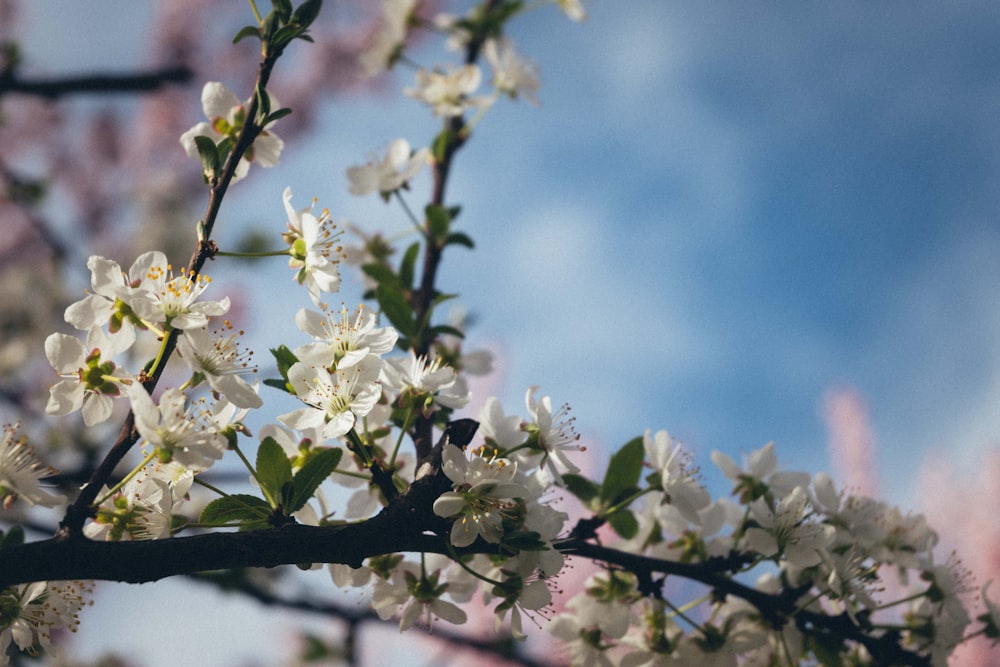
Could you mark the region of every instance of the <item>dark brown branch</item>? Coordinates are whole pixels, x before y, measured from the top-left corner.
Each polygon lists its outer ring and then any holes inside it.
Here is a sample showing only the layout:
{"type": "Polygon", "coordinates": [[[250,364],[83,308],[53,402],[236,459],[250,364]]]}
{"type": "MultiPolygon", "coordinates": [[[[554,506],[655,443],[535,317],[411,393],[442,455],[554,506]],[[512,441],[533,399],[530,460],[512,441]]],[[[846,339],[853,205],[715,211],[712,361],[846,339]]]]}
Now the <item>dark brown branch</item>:
{"type": "Polygon", "coordinates": [[[44,80],[24,80],[9,71],[0,77],[0,96],[10,93],[17,93],[53,99],[72,94],[86,94],[139,93],[157,90],[170,83],[185,84],[193,78],[193,71],[185,65],[180,65],[138,74],[107,74],[44,80]]]}

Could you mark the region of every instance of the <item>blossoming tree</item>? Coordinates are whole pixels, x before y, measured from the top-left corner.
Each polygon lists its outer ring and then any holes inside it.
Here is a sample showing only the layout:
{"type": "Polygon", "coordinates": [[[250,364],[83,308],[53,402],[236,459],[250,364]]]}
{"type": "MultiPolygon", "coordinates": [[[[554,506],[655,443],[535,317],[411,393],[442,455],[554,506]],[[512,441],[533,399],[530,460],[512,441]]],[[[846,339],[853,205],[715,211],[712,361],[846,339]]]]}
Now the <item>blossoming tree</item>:
{"type": "MultiPolygon", "coordinates": [[[[534,100],[539,78],[508,37],[507,25],[545,7],[514,0],[484,0],[460,16],[430,15],[414,0],[384,1],[379,29],[360,62],[370,76],[404,62],[418,67],[408,94],[441,120],[440,131],[425,147],[395,138],[383,155],[348,169],[349,191],[398,204],[416,232],[406,248],[370,229],[351,239],[315,201],[304,207],[291,186],[276,204],[287,220],[271,239],[278,249],[251,252],[223,247],[216,232],[230,186],[247,187],[259,166],[280,169],[282,120],[291,113],[268,90],[286,51],[309,48],[322,0],[274,0],[266,13],[251,0],[252,23],[234,34],[261,47],[256,79],[241,96],[215,81],[204,84],[200,98],[206,117],[179,138],[203,182],[206,212],[183,230],[193,248],[186,266],[173,265],[162,250],[147,248],[127,268],[99,254],[89,257],[90,288],[65,310],[65,320],[78,334],[51,333],[44,352],[56,376],[44,412],[63,419],[80,412],[85,427],[99,427],[123,412],[123,421],[80,485],[53,470],[16,424],[4,427],[0,448],[0,494],[5,512],[0,554],[0,658],[53,649],[52,632],[87,621],[80,613],[96,579],[137,583],[224,570],[247,591],[266,592],[236,573],[245,568],[324,567],[329,586],[365,589],[374,614],[406,631],[467,622],[466,603],[476,597],[492,610],[499,635],[526,638],[525,615],[561,642],[569,663],[588,665],[944,665],[953,648],[972,636],[1000,637],[1000,608],[983,594],[985,612],[973,618],[963,603],[961,568],[934,552],[936,535],[921,517],[836,487],[829,476],[782,470],[773,444],[755,451],[740,463],[717,451],[711,460],[733,484],[730,497],[712,498],[683,447],[664,431],[647,431],[621,445],[602,474],[590,479],[574,461],[582,448],[567,410],[531,386],[522,411],[489,397],[474,418],[457,416],[469,402],[468,376],[489,370],[482,353],[463,348],[464,327],[442,317],[439,307],[457,295],[439,281],[441,261],[454,249],[475,247],[461,223],[461,208],[446,197],[454,160],[492,107],[507,98],[534,100]],[[271,349],[275,373],[259,382],[256,359],[227,318],[233,302],[205,272],[207,261],[247,255],[284,258],[294,278],[288,289],[304,289],[314,305],[299,312],[284,341],[271,349]],[[457,62],[428,69],[411,61],[408,46],[419,31],[446,38],[457,62]],[[558,611],[550,607],[568,558],[593,563],[593,573],[558,611]],[[26,540],[24,505],[50,508],[62,518],[52,537],[26,540]],[[353,307],[329,305],[347,263],[363,273],[366,287],[353,307]],[[223,488],[207,473],[226,456],[244,464],[252,484],[223,488]],[[423,169],[432,172],[433,192],[420,210],[407,202],[408,182],[423,169]],[[682,596],[666,586],[667,579],[692,581],[682,596]],[[251,411],[268,423],[253,434],[246,425],[251,411]],[[289,412],[271,406],[290,395],[298,406],[289,412]],[[886,590],[882,582],[890,572],[903,583],[886,590]]],[[[556,0],[554,4],[574,21],[585,17],[578,0],[556,0]]]]}

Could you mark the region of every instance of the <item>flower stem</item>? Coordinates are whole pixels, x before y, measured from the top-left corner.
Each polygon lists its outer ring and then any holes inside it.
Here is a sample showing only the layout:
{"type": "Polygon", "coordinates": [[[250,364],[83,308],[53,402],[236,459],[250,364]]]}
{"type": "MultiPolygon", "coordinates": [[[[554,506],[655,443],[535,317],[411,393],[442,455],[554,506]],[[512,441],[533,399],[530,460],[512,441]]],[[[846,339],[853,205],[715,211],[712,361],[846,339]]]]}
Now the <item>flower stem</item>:
{"type": "Polygon", "coordinates": [[[108,493],[93,503],[92,507],[96,508],[112,497],[132,479],[149,463],[155,458],[156,450],[154,449],[131,471],[121,480],[111,488],[109,489],[108,493]]]}

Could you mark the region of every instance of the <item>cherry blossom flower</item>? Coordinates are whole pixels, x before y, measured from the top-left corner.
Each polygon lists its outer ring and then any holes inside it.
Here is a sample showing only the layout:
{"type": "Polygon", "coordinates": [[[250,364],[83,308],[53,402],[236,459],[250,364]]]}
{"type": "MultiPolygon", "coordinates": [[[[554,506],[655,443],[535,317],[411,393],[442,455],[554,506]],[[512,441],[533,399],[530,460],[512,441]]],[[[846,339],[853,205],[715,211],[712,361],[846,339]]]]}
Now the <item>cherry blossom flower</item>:
{"type": "Polygon", "coordinates": [[[798,567],[807,567],[819,564],[823,559],[834,538],[835,529],[831,526],[808,521],[811,512],[808,496],[802,487],[795,487],[790,494],[781,499],[776,508],[770,507],[764,498],[759,498],[750,505],[750,512],[757,525],[746,529],[746,542],[749,549],[765,556],[774,556],[780,554],[783,559],[798,567]]]}
{"type": "Polygon", "coordinates": [[[504,598],[494,610],[495,616],[495,631],[499,632],[505,616],[510,612],[510,628],[511,636],[520,641],[526,638],[522,624],[522,612],[535,611],[541,610],[551,604],[552,600],[551,592],[545,580],[541,578],[525,579],[515,573],[504,570],[503,586],[504,598]]]}
{"type": "Polygon", "coordinates": [[[391,579],[378,579],[373,591],[371,605],[374,611],[385,621],[400,611],[400,632],[412,627],[418,619],[422,619],[424,626],[430,628],[433,617],[455,624],[464,624],[467,620],[467,614],[453,602],[443,599],[445,595],[466,602],[475,586],[466,581],[444,577],[442,569],[433,566],[442,560],[428,555],[423,566],[408,562],[404,562],[392,572],[391,579]]]}
{"type": "Polygon", "coordinates": [[[232,326],[226,321],[225,330],[209,333],[207,328],[187,329],[178,340],[177,348],[182,358],[196,376],[195,386],[203,377],[215,392],[223,395],[237,408],[259,408],[263,403],[256,391],[241,375],[256,373],[256,367],[251,365],[253,352],[240,348],[236,334],[232,333],[232,326]]]}
{"type": "Polygon", "coordinates": [[[342,233],[332,221],[328,210],[324,209],[318,216],[313,213],[314,200],[311,205],[300,210],[294,209],[291,204],[292,192],[290,187],[286,187],[283,194],[284,205],[287,216],[287,231],[282,236],[289,245],[289,267],[296,270],[296,281],[306,287],[312,300],[316,305],[320,305],[322,292],[332,293],[338,291],[340,286],[339,262],[345,258],[344,250],[339,241],[342,233]]]}
{"type": "Polygon", "coordinates": [[[535,64],[522,58],[511,41],[507,39],[490,39],[484,45],[483,54],[493,71],[493,78],[492,82],[497,92],[508,96],[512,99],[516,99],[522,95],[530,102],[537,105],[538,101],[536,94],[540,87],[540,81],[535,64]]]}
{"type": "Polygon", "coordinates": [[[135,418],[136,427],[145,442],[154,448],[162,462],[177,461],[185,467],[197,472],[206,470],[221,457],[227,446],[227,441],[222,435],[187,413],[185,396],[179,389],[171,388],[162,393],[158,406],[140,383],[133,383],[128,392],[135,418]]]}
{"type": "Polygon", "coordinates": [[[93,326],[88,333],[86,346],[78,338],[60,333],[54,333],[47,337],[44,345],[46,356],[53,367],[64,379],[50,388],[50,395],[45,409],[48,414],[60,416],[81,410],[86,425],[91,426],[106,421],[111,415],[113,408],[113,398],[120,395],[120,385],[131,382],[131,376],[128,372],[118,368],[113,361],[104,358],[106,354],[114,355],[115,345],[99,328],[93,326]]]}
{"type": "Polygon", "coordinates": [[[481,71],[477,66],[469,64],[461,67],[451,68],[446,72],[432,71],[421,69],[416,72],[417,87],[404,90],[405,94],[430,106],[435,115],[445,117],[460,116],[468,109],[486,104],[484,99],[469,97],[480,87],[481,71]]]}
{"type": "Polygon", "coordinates": [[[7,652],[12,641],[20,650],[35,654],[40,647],[47,652],[52,651],[51,635],[53,631],[65,628],[75,631],[79,623],[77,614],[85,603],[85,598],[92,590],[92,584],[80,581],[65,581],[43,582],[16,585],[0,591],[0,664],[8,664],[7,652]]]}
{"type": "Polygon", "coordinates": [[[418,0],[384,0],[382,7],[382,19],[369,47],[358,57],[364,76],[373,77],[392,67],[399,56],[405,43],[408,31],[418,0]]]}
{"type": "Polygon", "coordinates": [[[464,547],[472,544],[479,536],[488,542],[498,543],[503,535],[503,519],[517,508],[511,498],[527,496],[527,491],[524,486],[513,481],[516,474],[516,464],[506,459],[473,455],[471,462],[460,448],[449,444],[442,451],[442,470],[453,483],[453,491],[445,492],[434,501],[433,512],[444,518],[459,517],[453,522],[450,537],[452,544],[457,547],[464,547]]]}
{"type": "Polygon", "coordinates": [[[376,191],[387,201],[392,193],[399,189],[407,187],[409,181],[430,159],[430,150],[424,147],[412,152],[408,142],[402,138],[394,141],[390,144],[384,157],[380,159],[373,158],[365,164],[349,167],[346,172],[350,183],[350,193],[359,196],[364,196],[376,191]]]}
{"type": "Polygon", "coordinates": [[[87,265],[91,272],[91,293],[81,300],[69,305],[65,311],[65,320],[77,329],[86,331],[93,327],[107,325],[109,333],[114,337],[121,337],[124,341],[119,347],[120,352],[128,349],[135,340],[135,327],[145,327],[137,316],[123,300],[123,296],[129,293],[142,279],[145,272],[142,264],[134,263],[127,277],[117,262],[93,254],[88,260],[87,265]]]}
{"type": "MultiPolygon", "coordinates": [[[[189,157],[201,160],[195,141],[195,136],[206,136],[217,144],[226,139],[235,143],[246,121],[246,107],[233,92],[218,82],[207,82],[203,88],[201,98],[203,110],[209,122],[200,122],[183,134],[179,140],[189,157]]],[[[270,122],[255,140],[253,145],[246,151],[235,170],[232,182],[237,182],[247,175],[251,162],[266,167],[275,166],[285,143],[269,129],[274,123],[270,122]]],[[[271,110],[277,110],[278,104],[274,98],[270,97],[271,110]]],[[[205,171],[206,178],[214,175],[205,171]]]]}
{"type": "Polygon", "coordinates": [[[674,506],[687,520],[696,525],[701,523],[699,512],[710,504],[711,498],[708,492],[693,476],[695,472],[689,466],[690,456],[685,454],[680,443],[672,441],[667,431],[660,430],[652,438],[648,430],[644,435],[644,448],[647,460],[653,468],[659,471],[661,487],[665,495],[664,501],[674,506]]]}
{"type": "Polygon", "coordinates": [[[298,362],[288,370],[288,380],[298,397],[309,406],[279,416],[278,420],[290,428],[300,430],[318,427],[324,439],[331,439],[343,436],[354,427],[358,418],[367,415],[373,408],[381,395],[381,387],[377,381],[382,361],[375,355],[369,355],[364,359],[351,367],[331,373],[324,368],[298,362]]]}
{"type": "Polygon", "coordinates": [[[360,305],[352,316],[344,305],[340,310],[317,312],[302,308],[296,315],[296,324],[305,333],[311,336],[315,342],[295,348],[294,353],[299,360],[312,365],[345,369],[358,363],[370,354],[381,356],[391,351],[398,340],[398,332],[392,327],[375,328],[377,320],[375,312],[360,305]]]}
{"type": "Polygon", "coordinates": [[[741,501],[747,503],[770,491],[779,496],[784,496],[797,486],[808,487],[810,479],[808,473],[798,472],[784,472],[776,470],[778,462],[774,450],[774,443],[769,443],[760,449],[753,451],[749,456],[746,463],[746,470],[741,469],[729,456],[717,450],[711,453],[712,460],[725,476],[736,483],[733,493],[739,494],[741,501]]]}
{"type": "Polygon", "coordinates": [[[43,463],[28,444],[26,436],[17,436],[18,425],[3,425],[3,432],[0,438],[0,500],[4,509],[10,509],[16,500],[22,499],[31,505],[38,505],[52,507],[65,502],[65,496],[52,494],[40,488],[40,480],[53,475],[57,472],[43,463]]]}
{"type": "Polygon", "coordinates": [[[151,251],[140,256],[133,265],[133,269],[143,270],[139,287],[123,297],[131,308],[142,320],[152,323],[161,323],[170,328],[183,330],[203,327],[207,325],[210,317],[222,315],[229,311],[230,303],[228,296],[219,301],[197,301],[211,283],[210,277],[203,275],[192,276],[185,273],[175,276],[163,252],[151,251]]]}
{"type": "Polygon", "coordinates": [[[556,411],[552,410],[551,398],[547,396],[538,399],[534,397],[540,387],[531,386],[526,393],[526,405],[531,421],[521,427],[529,434],[524,448],[511,453],[517,460],[526,462],[536,455],[541,455],[538,473],[547,481],[563,486],[562,472],[577,473],[580,469],[567,458],[567,451],[581,451],[585,448],[578,444],[580,436],[576,433],[573,425],[575,418],[569,416],[569,406],[565,404],[556,411]]]}
{"type": "Polygon", "coordinates": [[[505,452],[523,444],[527,436],[525,432],[521,427],[521,418],[516,415],[504,415],[502,404],[497,398],[492,396],[487,398],[478,415],[479,427],[479,432],[488,446],[493,447],[505,452]]]}
{"type": "Polygon", "coordinates": [[[90,539],[108,541],[155,540],[169,537],[171,533],[171,513],[175,503],[170,486],[167,482],[144,471],[131,479],[119,490],[107,497],[98,508],[94,520],[84,527],[84,534],[90,539]]]}
{"type": "Polygon", "coordinates": [[[443,364],[440,356],[429,362],[425,356],[417,357],[411,349],[406,357],[387,359],[382,370],[381,380],[386,387],[400,392],[400,401],[405,404],[418,405],[427,416],[431,413],[435,404],[454,409],[463,407],[469,401],[469,395],[458,382],[458,377],[454,369],[443,364]]]}

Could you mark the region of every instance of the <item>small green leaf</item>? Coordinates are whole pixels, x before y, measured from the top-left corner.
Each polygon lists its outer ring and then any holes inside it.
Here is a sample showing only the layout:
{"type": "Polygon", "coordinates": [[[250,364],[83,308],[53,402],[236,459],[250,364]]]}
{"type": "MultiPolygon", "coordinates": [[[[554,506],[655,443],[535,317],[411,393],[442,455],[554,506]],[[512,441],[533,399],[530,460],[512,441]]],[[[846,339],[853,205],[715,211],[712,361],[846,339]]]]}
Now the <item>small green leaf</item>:
{"type": "Polygon", "coordinates": [[[608,522],[619,536],[625,539],[632,539],[638,532],[639,527],[638,522],[632,512],[625,510],[620,510],[607,517],[608,522]]]}
{"type": "Polygon", "coordinates": [[[263,384],[283,391],[290,394],[294,395],[294,392],[287,381],[281,379],[271,378],[263,379],[263,384]]]}
{"type": "Polygon", "coordinates": [[[271,513],[271,509],[268,503],[260,498],[246,494],[235,494],[212,500],[202,511],[199,520],[201,524],[216,526],[231,524],[257,523],[267,520],[271,513]]]}
{"type": "Polygon", "coordinates": [[[255,26],[244,26],[235,36],[232,43],[235,44],[247,37],[254,36],[260,39],[261,35],[259,28],[255,26]]]}
{"type": "Polygon", "coordinates": [[[428,231],[431,239],[437,247],[442,247],[447,239],[449,234],[451,218],[447,209],[441,205],[433,204],[428,204],[425,208],[425,213],[428,225],[428,231]]]}
{"type": "Polygon", "coordinates": [[[257,118],[266,118],[270,113],[270,97],[262,85],[258,81],[255,91],[258,103],[257,118]]]}
{"type": "Polygon", "coordinates": [[[207,136],[199,135],[194,137],[195,144],[202,162],[205,172],[212,175],[213,177],[217,175],[221,164],[221,160],[218,148],[213,140],[207,136]]]}
{"type": "Polygon", "coordinates": [[[270,43],[274,34],[280,25],[280,18],[276,12],[273,10],[267,14],[260,25],[260,30],[262,42],[270,43]]]}
{"type": "Polygon", "coordinates": [[[401,284],[408,287],[412,285],[415,272],[416,261],[418,257],[420,248],[419,242],[415,242],[407,248],[401,261],[399,273],[399,280],[401,284]]]}
{"type": "Polygon", "coordinates": [[[464,246],[470,249],[474,249],[474,242],[467,234],[460,232],[454,232],[448,235],[445,245],[450,245],[455,244],[464,246]]]}
{"type": "Polygon", "coordinates": [[[643,439],[640,435],[627,443],[611,457],[608,468],[600,493],[600,498],[604,503],[609,504],[617,501],[624,491],[635,488],[640,477],[644,455],[643,439]]]}
{"type": "Polygon", "coordinates": [[[284,47],[303,32],[303,29],[295,25],[287,25],[274,32],[271,40],[273,44],[279,47],[284,47]]]}
{"type": "Polygon", "coordinates": [[[272,5],[282,23],[287,23],[292,15],[292,7],[291,0],[272,0],[272,5]]]}
{"type": "Polygon", "coordinates": [[[449,335],[454,336],[460,339],[464,339],[464,332],[452,326],[446,325],[436,325],[428,330],[427,335],[435,338],[442,335],[449,335]]]}
{"type": "Polygon", "coordinates": [[[300,361],[291,350],[286,345],[280,345],[279,347],[270,349],[271,354],[275,358],[279,372],[287,379],[287,373],[291,366],[300,361]]]}
{"type": "Polygon", "coordinates": [[[313,495],[318,487],[333,471],[342,458],[343,452],[340,448],[330,448],[321,450],[309,457],[305,463],[292,479],[292,495],[286,508],[287,512],[295,512],[302,508],[313,495]]]}
{"type": "Polygon", "coordinates": [[[567,489],[582,502],[589,507],[591,502],[598,497],[601,488],[598,484],[587,478],[577,474],[571,473],[563,474],[563,478],[567,489]]]}
{"type": "Polygon", "coordinates": [[[399,277],[393,271],[390,267],[381,264],[371,263],[362,266],[362,271],[380,285],[392,285],[401,289],[405,288],[399,277]]]}
{"type": "Polygon", "coordinates": [[[290,21],[297,24],[303,28],[308,28],[314,21],[320,12],[322,5],[322,0],[305,0],[294,12],[290,21]]]}
{"type": "Polygon", "coordinates": [[[400,290],[382,283],[376,290],[376,299],[383,313],[401,334],[412,338],[416,335],[417,329],[411,307],[400,290]]]}
{"type": "Polygon", "coordinates": [[[292,113],[292,109],[288,108],[281,108],[271,113],[264,118],[262,125],[266,127],[268,125],[292,113]]]}
{"type": "Polygon", "coordinates": [[[290,461],[284,451],[274,438],[266,437],[262,441],[258,449],[256,464],[257,478],[265,495],[271,503],[271,507],[277,509],[282,497],[282,487],[292,480],[292,474],[290,461]]]}

